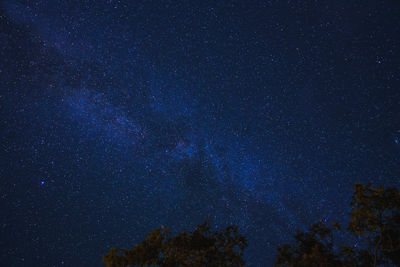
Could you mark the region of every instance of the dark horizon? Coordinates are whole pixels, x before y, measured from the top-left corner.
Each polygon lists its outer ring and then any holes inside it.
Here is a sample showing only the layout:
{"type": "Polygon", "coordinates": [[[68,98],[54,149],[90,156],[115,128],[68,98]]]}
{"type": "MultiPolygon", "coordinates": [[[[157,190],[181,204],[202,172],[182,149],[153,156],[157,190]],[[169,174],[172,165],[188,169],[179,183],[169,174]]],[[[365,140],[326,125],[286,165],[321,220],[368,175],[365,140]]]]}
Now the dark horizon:
{"type": "Polygon", "coordinates": [[[359,182],[400,188],[400,1],[220,1],[139,1],[4,1],[0,4],[0,61],[1,171],[0,262],[8,266],[101,266],[101,257],[112,247],[129,247],[142,240],[149,231],[162,225],[169,226],[176,232],[192,228],[208,219],[216,230],[234,223],[247,238],[249,245],[245,252],[246,266],[261,266],[273,262],[277,247],[292,240],[292,234],[318,221],[346,223],[354,182],[359,182]]]}

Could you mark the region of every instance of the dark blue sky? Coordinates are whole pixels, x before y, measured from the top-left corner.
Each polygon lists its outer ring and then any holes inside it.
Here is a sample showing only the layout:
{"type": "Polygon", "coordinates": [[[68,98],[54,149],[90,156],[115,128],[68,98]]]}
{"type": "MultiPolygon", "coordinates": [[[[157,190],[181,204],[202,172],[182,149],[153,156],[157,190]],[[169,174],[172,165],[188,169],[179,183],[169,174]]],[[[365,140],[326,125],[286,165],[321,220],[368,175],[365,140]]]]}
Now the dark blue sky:
{"type": "Polygon", "coordinates": [[[129,247],[141,240],[147,232],[163,224],[171,226],[174,231],[190,229],[207,219],[218,229],[230,224],[237,224],[250,243],[245,253],[248,266],[270,266],[278,245],[288,241],[295,231],[319,220],[346,222],[354,181],[400,187],[400,1],[142,1],[34,1],[2,0],[0,8],[0,65],[1,167],[0,262],[8,266],[99,266],[101,257],[111,247],[129,247]]]}

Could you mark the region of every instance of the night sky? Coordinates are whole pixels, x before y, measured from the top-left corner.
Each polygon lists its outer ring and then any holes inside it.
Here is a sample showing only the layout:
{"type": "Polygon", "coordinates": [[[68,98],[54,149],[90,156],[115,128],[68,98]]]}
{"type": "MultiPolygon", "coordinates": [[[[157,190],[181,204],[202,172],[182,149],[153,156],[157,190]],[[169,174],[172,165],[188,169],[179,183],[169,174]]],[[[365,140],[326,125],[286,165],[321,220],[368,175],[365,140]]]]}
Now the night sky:
{"type": "Polygon", "coordinates": [[[245,258],[248,266],[271,266],[278,246],[290,241],[292,234],[319,220],[346,222],[354,182],[400,187],[400,1],[176,1],[2,0],[0,10],[0,178],[0,232],[1,266],[101,266],[101,257],[112,247],[131,247],[142,240],[147,232],[162,225],[171,226],[172,231],[190,230],[207,219],[215,230],[235,223],[248,240],[245,258]]]}

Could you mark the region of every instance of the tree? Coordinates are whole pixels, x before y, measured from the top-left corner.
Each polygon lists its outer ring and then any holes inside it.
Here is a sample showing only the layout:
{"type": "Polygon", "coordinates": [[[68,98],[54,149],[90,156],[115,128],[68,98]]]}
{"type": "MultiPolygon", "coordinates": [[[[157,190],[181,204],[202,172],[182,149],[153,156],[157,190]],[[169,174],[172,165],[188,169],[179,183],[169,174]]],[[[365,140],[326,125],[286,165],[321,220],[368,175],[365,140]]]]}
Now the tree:
{"type": "Polygon", "coordinates": [[[333,227],[329,227],[321,222],[315,224],[309,228],[307,232],[300,232],[295,235],[296,244],[292,245],[286,244],[279,248],[276,257],[275,265],[280,266],[291,266],[295,267],[310,266],[364,266],[362,267],[377,266],[380,264],[390,263],[400,266],[400,192],[395,188],[389,188],[385,189],[381,186],[377,188],[372,188],[370,184],[366,185],[356,183],[351,203],[352,211],[350,214],[350,221],[347,229],[357,237],[364,236],[368,242],[368,246],[360,249],[353,246],[335,245],[333,242],[333,232],[341,230],[339,223],[334,223],[333,227]]]}
{"type": "Polygon", "coordinates": [[[389,188],[385,189],[381,186],[373,189],[370,184],[365,185],[356,182],[354,193],[351,204],[354,207],[350,216],[350,222],[348,228],[351,232],[357,236],[366,236],[373,257],[373,267],[380,263],[384,263],[389,259],[393,263],[400,266],[400,192],[395,188],[389,188]]]}
{"type": "Polygon", "coordinates": [[[239,234],[237,226],[230,226],[219,232],[211,232],[208,223],[204,223],[191,232],[184,231],[173,237],[169,234],[168,229],[163,227],[157,229],[149,233],[143,242],[134,246],[132,250],[111,248],[107,255],[103,256],[103,262],[109,267],[144,266],[163,266],[167,267],[178,266],[230,266],[235,267],[244,265],[243,252],[247,244],[245,238],[239,234]]]}
{"type": "Polygon", "coordinates": [[[292,246],[288,244],[278,248],[278,253],[276,256],[276,266],[329,266],[340,266],[340,261],[338,256],[333,249],[333,229],[327,226],[321,221],[309,227],[308,232],[300,232],[295,235],[296,246],[292,246]]]}

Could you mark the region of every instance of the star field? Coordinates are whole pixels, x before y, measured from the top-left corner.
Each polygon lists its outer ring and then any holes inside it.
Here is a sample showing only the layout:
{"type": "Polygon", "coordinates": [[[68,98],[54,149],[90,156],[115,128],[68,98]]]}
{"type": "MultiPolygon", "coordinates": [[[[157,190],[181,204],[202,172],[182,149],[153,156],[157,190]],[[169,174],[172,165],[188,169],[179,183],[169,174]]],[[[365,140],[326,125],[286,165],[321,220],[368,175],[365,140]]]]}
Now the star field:
{"type": "Polygon", "coordinates": [[[142,240],[147,232],[162,225],[170,226],[174,232],[192,228],[208,219],[216,229],[235,223],[248,240],[245,258],[248,266],[271,266],[278,246],[291,240],[293,233],[319,220],[345,222],[354,183],[359,182],[400,187],[400,4],[396,1],[182,1],[6,1],[0,2],[0,77],[1,169],[0,261],[7,266],[101,266],[101,257],[112,247],[129,247],[142,240]]]}

